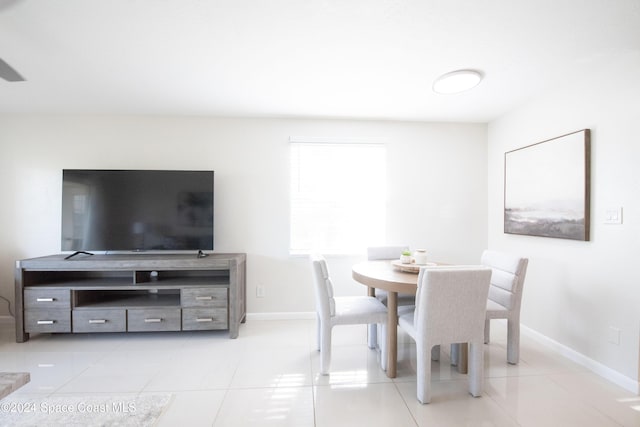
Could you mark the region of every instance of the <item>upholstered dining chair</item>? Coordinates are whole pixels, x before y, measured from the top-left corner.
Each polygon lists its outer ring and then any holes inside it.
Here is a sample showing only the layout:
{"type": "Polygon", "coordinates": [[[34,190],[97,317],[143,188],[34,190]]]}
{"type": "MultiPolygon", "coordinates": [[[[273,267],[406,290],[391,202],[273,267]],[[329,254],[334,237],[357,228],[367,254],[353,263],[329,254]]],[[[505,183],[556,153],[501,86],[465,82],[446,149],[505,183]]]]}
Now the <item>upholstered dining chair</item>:
{"type": "Polygon", "coordinates": [[[431,402],[431,354],[434,346],[469,343],[469,392],[476,397],[481,395],[483,390],[484,348],[483,349],[485,312],[492,270],[481,266],[470,266],[466,268],[432,268],[426,267],[421,269],[419,275],[415,311],[402,314],[399,318],[399,325],[416,343],[417,398],[422,404],[431,402]]]}
{"type": "MultiPolygon", "coordinates": [[[[329,375],[331,356],[331,340],[332,328],[337,325],[376,324],[381,324],[383,334],[387,318],[387,310],[385,305],[375,298],[370,296],[353,296],[335,297],[326,261],[321,255],[312,255],[311,259],[316,303],[317,323],[317,347],[321,352],[320,365],[320,374],[329,375]]],[[[386,348],[383,342],[380,353],[381,369],[386,370],[386,348]]]]}
{"type": "MultiPolygon", "coordinates": [[[[390,246],[375,246],[367,248],[367,260],[371,261],[382,260],[394,260],[399,259],[403,251],[409,251],[409,245],[392,245],[390,246]]],[[[381,335],[378,330],[376,324],[370,324],[368,327],[368,346],[373,349],[377,347],[379,338],[381,335]]],[[[405,294],[399,293],[398,295],[397,302],[398,306],[411,306],[415,304],[415,296],[412,294],[405,294]]],[[[380,289],[376,289],[376,298],[386,305],[388,296],[387,291],[380,289]]]]}
{"type": "Polygon", "coordinates": [[[486,316],[484,332],[484,341],[487,345],[490,341],[490,320],[495,319],[507,319],[507,361],[510,365],[519,363],[520,331],[520,314],[523,286],[529,260],[512,254],[491,250],[485,250],[481,257],[481,264],[492,269],[492,275],[486,309],[486,316]]]}
{"type": "Polygon", "coordinates": [[[390,246],[375,246],[367,248],[367,260],[388,260],[399,259],[403,252],[409,250],[409,245],[392,245],[390,246]]]}

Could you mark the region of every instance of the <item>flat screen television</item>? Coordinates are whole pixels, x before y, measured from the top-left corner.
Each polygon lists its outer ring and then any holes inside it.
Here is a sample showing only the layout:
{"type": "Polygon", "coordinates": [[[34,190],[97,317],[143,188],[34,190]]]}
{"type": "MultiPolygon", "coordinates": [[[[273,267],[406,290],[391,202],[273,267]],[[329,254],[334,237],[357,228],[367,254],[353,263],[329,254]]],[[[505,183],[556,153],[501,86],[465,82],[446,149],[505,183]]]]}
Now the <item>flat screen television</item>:
{"type": "Polygon", "coordinates": [[[64,169],[62,180],[62,210],[61,247],[63,251],[140,251],[163,250],[177,251],[196,250],[212,250],[214,246],[213,217],[214,195],[214,171],[156,170],[90,170],[64,169]]]}

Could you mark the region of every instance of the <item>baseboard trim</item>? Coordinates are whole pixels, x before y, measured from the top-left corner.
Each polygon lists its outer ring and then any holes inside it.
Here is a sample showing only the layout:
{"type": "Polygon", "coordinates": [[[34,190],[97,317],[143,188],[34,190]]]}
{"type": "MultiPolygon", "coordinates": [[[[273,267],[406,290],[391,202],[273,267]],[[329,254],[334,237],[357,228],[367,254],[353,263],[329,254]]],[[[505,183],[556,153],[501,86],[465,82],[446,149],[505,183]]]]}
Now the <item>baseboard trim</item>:
{"type": "Polygon", "coordinates": [[[640,395],[640,382],[632,379],[562,344],[536,331],[521,324],[521,331],[533,339],[565,357],[585,367],[600,376],[629,391],[636,394],[640,395]]]}
{"type": "Polygon", "coordinates": [[[247,313],[247,320],[297,320],[316,319],[316,312],[266,312],[264,313],[247,313]]]}

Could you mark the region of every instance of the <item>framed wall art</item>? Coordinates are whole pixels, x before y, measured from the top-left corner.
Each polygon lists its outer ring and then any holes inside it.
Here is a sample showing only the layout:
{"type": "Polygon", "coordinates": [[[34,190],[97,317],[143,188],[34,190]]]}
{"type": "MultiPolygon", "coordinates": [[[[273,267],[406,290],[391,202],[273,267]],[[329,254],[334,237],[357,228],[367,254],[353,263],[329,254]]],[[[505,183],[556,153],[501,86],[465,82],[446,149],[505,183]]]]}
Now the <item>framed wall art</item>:
{"type": "Polygon", "coordinates": [[[590,129],[584,129],[572,133],[514,150],[505,153],[504,210],[504,233],[589,241],[590,223],[590,129]]]}

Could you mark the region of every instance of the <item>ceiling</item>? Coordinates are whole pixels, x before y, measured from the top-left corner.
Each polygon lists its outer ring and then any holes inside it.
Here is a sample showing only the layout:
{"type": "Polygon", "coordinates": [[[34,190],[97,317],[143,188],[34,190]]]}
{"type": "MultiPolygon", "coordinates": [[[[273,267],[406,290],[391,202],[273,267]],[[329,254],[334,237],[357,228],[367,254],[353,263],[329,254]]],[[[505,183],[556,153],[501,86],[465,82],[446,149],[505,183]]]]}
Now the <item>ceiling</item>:
{"type": "Polygon", "coordinates": [[[28,80],[24,82],[0,82],[0,113],[65,113],[194,115],[257,117],[292,117],[487,122],[502,115],[545,90],[551,90],[580,75],[594,65],[623,54],[640,51],[640,0],[45,0],[0,0],[0,56],[28,80]],[[476,89],[457,95],[436,95],[430,86],[438,75],[463,68],[475,68],[486,76],[476,89]]]}

